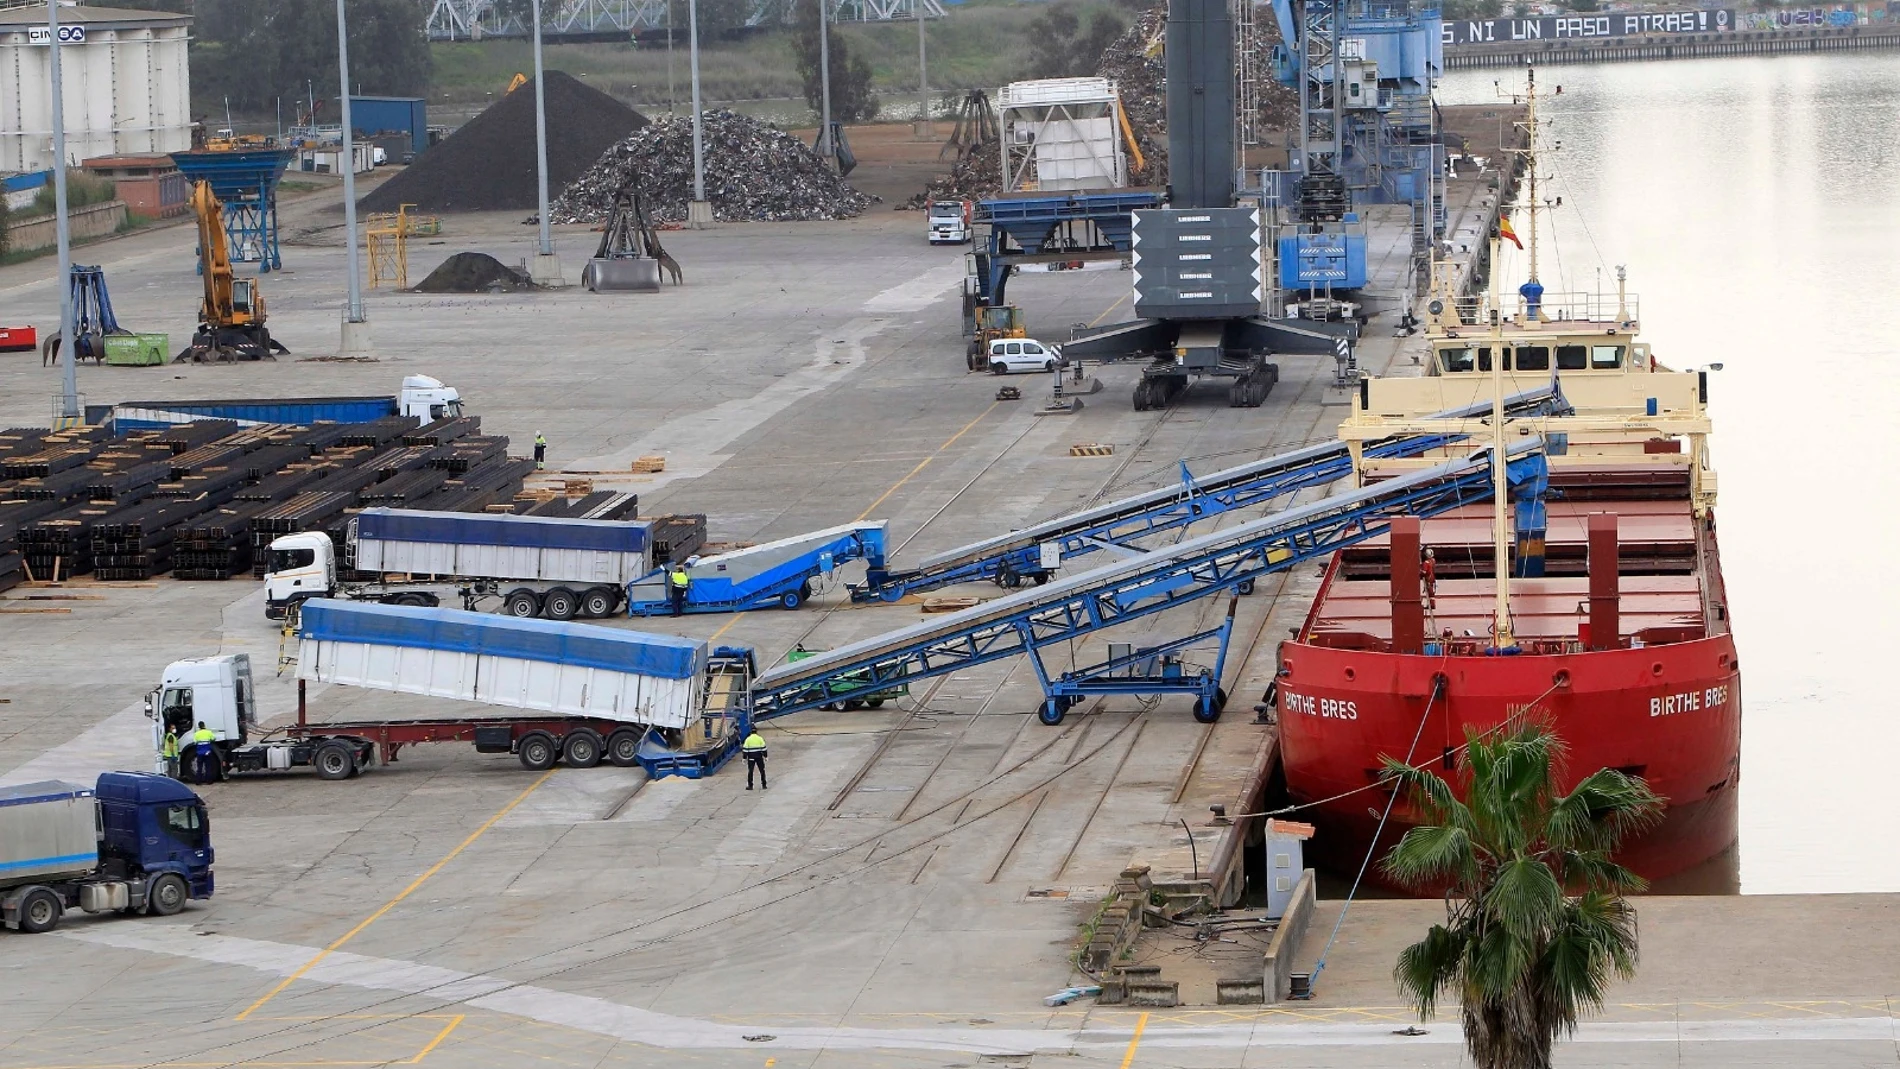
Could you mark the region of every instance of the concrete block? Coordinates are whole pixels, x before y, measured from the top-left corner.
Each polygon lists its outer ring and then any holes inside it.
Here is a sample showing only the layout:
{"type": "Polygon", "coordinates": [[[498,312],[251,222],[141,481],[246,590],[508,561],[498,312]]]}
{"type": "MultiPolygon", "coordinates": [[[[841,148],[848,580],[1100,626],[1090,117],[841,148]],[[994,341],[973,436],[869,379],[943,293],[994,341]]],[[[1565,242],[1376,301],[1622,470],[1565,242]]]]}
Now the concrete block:
{"type": "Polygon", "coordinates": [[[373,355],[374,349],[368,322],[351,322],[346,317],[341,324],[341,339],[339,351],[340,355],[347,357],[367,358],[373,355]]]}
{"type": "Polygon", "coordinates": [[[1285,1002],[1289,994],[1294,961],[1315,909],[1315,872],[1310,868],[1304,870],[1283,916],[1265,952],[1263,964],[1263,989],[1267,1003],[1285,1002]]]}
{"type": "Polygon", "coordinates": [[[1216,980],[1216,1002],[1221,1005],[1237,1005],[1260,1004],[1265,1002],[1264,978],[1256,976],[1216,980]]]}
{"type": "Polygon", "coordinates": [[[1154,1008],[1171,1008],[1179,1005],[1178,982],[1147,978],[1139,980],[1130,978],[1126,985],[1126,1005],[1154,1008]]]}
{"type": "Polygon", "coordinates": [[[689,201],[688,208],[687,226],[692,229],[706,229],[711,227],[715,221],[711,204],[707,201],[689,201]]]}
{"type": "Polygon", "coordinates": [[[564,276],[559,255],[553,253],[543,254],[537,253],[532,259],[530,265],[530,279],[536,285],[554,288],[563,288],[568,284],[564,276]]]}

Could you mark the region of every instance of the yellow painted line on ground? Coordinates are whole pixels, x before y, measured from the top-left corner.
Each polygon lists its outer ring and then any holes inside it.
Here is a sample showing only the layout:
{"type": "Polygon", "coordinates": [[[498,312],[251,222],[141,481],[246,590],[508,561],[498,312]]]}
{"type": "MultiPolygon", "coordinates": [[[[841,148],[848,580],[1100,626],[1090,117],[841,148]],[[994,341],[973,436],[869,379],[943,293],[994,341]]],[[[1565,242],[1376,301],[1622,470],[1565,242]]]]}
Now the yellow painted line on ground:
{"type": "Polygon", "coordinates": [[[436,1049],[464,1020],[464,1015],[455,1015],[449,1021],[416,1055],[399,1064],[418,1064],[428,1055],[436,1049]]]}
{"type": "Polygon", "coordinates": [[[857,517],[855,522],[862,522],[881,506],[887,499],[936,458],[972,429],[1002,403],[994,402],[980,414],[968,423],[930,455],[926,457],[876,499],[857,517]]]}
{"type": "Polygon", "coordinates": [[[526,799],[553,775],[555,770],[550,769],[471,833],[446,855],[415,879],[399,893],[342,936],[331,943],[234,1018],[241,1022],[269,1002],[293,982],[301,977],[332,953],[339,949],[413,893],[526,799]]]}
{"type": "Polygon", "coordinates": [[[1137,1021],[1130,1041],[1119,1069],[1130,1069],[1137,1052],[1139,1044],[1149,1018],[1149,1013],[1143,1012],[1137,1021]]]}
{"type": "Polygon", "coordinates": [[[1128,299],[1129,294],[1125,294],[1120,298],[1087,324],[1088,328],[1094,326],[1109,315],[1125,301],[1128,299]]]}

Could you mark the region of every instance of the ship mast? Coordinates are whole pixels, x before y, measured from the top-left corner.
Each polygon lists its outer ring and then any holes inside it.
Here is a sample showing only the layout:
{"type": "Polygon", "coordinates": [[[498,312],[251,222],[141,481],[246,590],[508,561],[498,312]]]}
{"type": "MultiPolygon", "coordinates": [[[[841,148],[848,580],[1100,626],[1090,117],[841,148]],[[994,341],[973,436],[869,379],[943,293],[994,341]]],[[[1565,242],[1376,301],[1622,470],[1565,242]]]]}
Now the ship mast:
{"type": "Polygon", "coordinates": [[[1529,262],[1528,283],[1539,283],[1538,260],[1538,223],[1537,218],[1540,205],[1538,194],[1538,180],[1536,154],[1537,124],[1537,100],[1535,84],[1535,69],[1527,67],[1527,107],[1525,127],[1527,133],[1524,159],[1527,167],[1529,228],[1528,258],[1529,262]]]}
{"type": "Polygon", "coordinates": [[[1493,628],[1493,648],[1503,649],[1514,645],[1511,622],[1509,581],[1510,549],[1506,521],[1508,498],[1503,374],[1504,344],[1498,286],[1498,264],[1500,252],[1500,238],[1493,236],[1491,251],[1491,359],[1492,397],[1491,420],[1493,435],[1493,502],[1495,597],[1493,628]]]}

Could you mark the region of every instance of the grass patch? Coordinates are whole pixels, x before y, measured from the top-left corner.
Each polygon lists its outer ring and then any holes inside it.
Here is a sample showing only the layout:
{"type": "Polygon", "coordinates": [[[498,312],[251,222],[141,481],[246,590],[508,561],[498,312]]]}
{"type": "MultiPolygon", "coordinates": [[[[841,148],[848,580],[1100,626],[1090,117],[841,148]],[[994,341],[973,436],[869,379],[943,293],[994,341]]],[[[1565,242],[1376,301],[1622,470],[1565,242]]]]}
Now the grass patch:
{"type": "MultiPolygon", "coordinates": [[[[933,89],[993,88],[1028,77],[1033,62],[1029,28],[1043,6],[998,0],[975,0],[951,9],[949,17],[928,23],[928,80],[933,89]]],[[[543,62],[637,107],[690,99],[689,55],[683,41],[673,48],[671,97],[668,90],[668,58],[666,45],[622,42],[545,45],[543,62]]],[[[803,93],[795,66],[790,27],[747,32],[733,39],[701,43],[702,98],[715,103],[793,98],[803,93]]],[[[430,103],[479,105],[500,96],[515,72],[532,72],[532,47],[524,40],[439,43],[431,46],[434,66],[430,103]]],[[[917,35],[914,21],[887,23],[843,23],[837,27],[849,45],[871,63],[876,91],[883,95],[917,91],[917,35]]]]}

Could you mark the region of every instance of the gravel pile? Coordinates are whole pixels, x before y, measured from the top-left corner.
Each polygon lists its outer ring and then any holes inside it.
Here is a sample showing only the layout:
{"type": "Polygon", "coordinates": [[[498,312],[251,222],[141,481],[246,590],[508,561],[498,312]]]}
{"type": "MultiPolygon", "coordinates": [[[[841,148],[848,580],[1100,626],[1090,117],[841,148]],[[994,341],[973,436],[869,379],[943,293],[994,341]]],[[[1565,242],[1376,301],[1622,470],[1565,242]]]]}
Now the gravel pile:
{"type": "MultiPolygon", "coordinates": [[[[535,93],[531,82],[495,102],[439,144],[428,149],[410,166],[361,199],[362,208],[373,211],[393,211],[406,202],[425,212],[535,210],[537,202],[535,93]]],[[[559,71],[546,71],[549,189],[555,196],[612,146],[633,131],[648,125],[649,119],[611,97],[559,71]]]]}
{"type": "Polygon", "coordinates": [[[531,281],[487,254],[471,252],[453,254],[412,289],[416,292],[446,293],[506,292],[531,287],[531,281]]]}
{"type": "MultiPolygon", "coordinates": [[[[802,221],[858,217],[874,199],[850,187],[807,145],[786,133],[750,117],[722,109],[704,113],[703,145],[707,197],[719,221],[802,221]]],[[[684,221],[693,186],[691,117],[669,118],[642,128],[604,152],[592,166],[570,184],[549,211],[555,223],[600,223],[609,215],[615,193],[629,176],[637,180],[654,221],[684,221]]]]}

